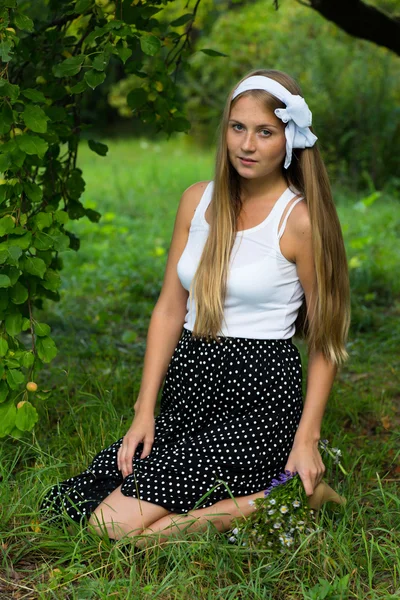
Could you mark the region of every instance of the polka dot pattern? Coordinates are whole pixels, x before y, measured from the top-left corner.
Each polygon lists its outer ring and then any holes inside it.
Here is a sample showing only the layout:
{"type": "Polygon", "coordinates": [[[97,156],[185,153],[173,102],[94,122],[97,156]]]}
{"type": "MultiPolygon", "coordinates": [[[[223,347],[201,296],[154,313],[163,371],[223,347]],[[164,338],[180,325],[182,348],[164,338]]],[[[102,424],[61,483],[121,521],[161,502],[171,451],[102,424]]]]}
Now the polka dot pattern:
{"type": "Polygon", "coordinates": [[[185,513],[194,508],[207,507],[222,499],[230,497],[228,487],[233,496],[249,495],[267,488],[271,480],[284,469],[302,413],[303,406],[301,361],[299,351],[290,339],[262,340],[246,338],[220,337],[218,341],[193,337],[190,331],[184,328],[168,367],[163,387],[159,414],[155,420],[155,437],[151,453],[141,460],[142,442],[138,445],[133,460],[133,474],[123,479],[117,465],[117,454],[122,438],[100,452],[85,471],[51,488],[42,505],[45,510],[58,514],[66,511],[71,518],[77,521],[89,516],[99,503],[119,485],[123,494],[160,505],[172,512],[185,513]],[[213,488],[212,492],[203,498],[213,488]]]}

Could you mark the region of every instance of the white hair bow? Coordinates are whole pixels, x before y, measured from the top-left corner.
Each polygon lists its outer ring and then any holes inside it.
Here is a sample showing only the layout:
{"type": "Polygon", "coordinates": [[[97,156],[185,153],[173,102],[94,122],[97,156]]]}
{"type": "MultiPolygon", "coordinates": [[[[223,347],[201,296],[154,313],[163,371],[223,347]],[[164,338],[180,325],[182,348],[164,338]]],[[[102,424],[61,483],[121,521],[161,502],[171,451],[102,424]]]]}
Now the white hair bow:
{"type": "Polygon", "coordinates": [[[308,106],[303,97],[292,94],[286,88],[276,81],[270,78],[263,76],[252,76],[244,80],[234,91],[232,96],[232,100],[242,93],[249,90],[256,89],[261,89],[270,93],[286,104],[286,108],[283,109],[279,108],[274,111],[275,115],[287,124],[285,128],[286,146],[286,155],[284,168],[288,168],[291,162],[293,148],[301,148],[312,147],[318,139],[311,131],[309,127],[312,123],[312,114],[308,106]]]}

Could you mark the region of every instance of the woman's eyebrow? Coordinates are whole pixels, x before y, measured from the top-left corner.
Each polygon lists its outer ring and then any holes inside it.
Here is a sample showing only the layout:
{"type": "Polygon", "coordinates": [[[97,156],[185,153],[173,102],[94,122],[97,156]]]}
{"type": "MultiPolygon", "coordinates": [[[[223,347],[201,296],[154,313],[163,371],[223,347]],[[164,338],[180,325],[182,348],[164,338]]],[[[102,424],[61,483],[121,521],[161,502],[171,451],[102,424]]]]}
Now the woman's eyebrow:
{"type": "MultiPolygon", "coordinates": [[[[270,124],[260,124],[255,126],[257,127],[255,128],[261,128],[265,127],[278,129],[277,128],[277,126],[270,124]]],[[[229,122],[233,122],[238,124],[243,125],[243,123],[235,119],[229,119],[229,122]]]]}

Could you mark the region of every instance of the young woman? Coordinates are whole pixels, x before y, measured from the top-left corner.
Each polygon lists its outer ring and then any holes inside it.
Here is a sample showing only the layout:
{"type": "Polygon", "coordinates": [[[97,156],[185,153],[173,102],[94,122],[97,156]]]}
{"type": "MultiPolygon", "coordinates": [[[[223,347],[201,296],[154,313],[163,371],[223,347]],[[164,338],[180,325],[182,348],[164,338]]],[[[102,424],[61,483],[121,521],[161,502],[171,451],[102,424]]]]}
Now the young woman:
{"type": "MultiPolygon", "coordinates": [[[[229,529],[233,517],[248,515],[254,498],[262,497],[271,480],[285,470],[299,473],[307,496],[312,497],[326,470],[318,449],[323,416],[338,365],[347,358],[345,344],[350,320],[348,271],[342,235],[325,168],[311,129],[311,113],[296,82],[284,72],[260,69],[249,74],[230,92],[222,118],[214,181],[195,183],[183,193],[178,209],[162,289],[150,320],[142,379],[132,424],[125,436],[98,454],[86,471],[51,488],[42,506],[58,514],[65,511],[74,521],[88,518],[93,529],[114,539],[161,531],[164,538],[184,525],[189,530],[202,530],[211,520],[219,531],[229,529]],[[303,403],[301,359],[292,338],[295,333],[306,337],[309,351],[306,395],[303,403]],[[163,384],[160,413],[154,417],[157,395],[163,384]]],[[[136,544],[146,543],[142,536],[136,544]]]]}

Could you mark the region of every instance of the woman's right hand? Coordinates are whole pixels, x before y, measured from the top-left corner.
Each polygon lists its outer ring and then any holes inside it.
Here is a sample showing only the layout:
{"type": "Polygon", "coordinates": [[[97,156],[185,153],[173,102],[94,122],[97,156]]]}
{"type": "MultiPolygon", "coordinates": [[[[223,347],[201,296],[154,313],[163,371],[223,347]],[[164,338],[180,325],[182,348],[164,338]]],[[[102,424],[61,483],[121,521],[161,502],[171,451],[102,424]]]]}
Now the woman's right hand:
{"type": "Polygon", "coordinates": [[[117,455],[117,460],[118,468],[122,473],[123,478],[133,473],[133,459],[137,446],[143,441],[143,449],[140,458],[144,458],[150,454],[154,440],[155,434],[155,418],[153,413],[149,413],[137,412],[129,429],[123,438],[122,444],[117,455]]]}

